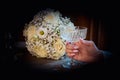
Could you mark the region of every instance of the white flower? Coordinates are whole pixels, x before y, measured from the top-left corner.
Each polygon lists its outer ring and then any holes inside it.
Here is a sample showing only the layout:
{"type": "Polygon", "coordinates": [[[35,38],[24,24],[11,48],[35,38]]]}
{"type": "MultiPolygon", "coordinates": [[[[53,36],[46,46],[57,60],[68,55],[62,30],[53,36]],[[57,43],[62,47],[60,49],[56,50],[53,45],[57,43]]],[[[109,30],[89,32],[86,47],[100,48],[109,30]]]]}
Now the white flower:
{"type": "Polygon", "coordinates": [[[44,47],[36,46],[34,47],[33,48],[33,52],[36,53],[37,58],[38,57],[43,57],[41,58],[47,57],[47,51],[44,47]]]}
{"type": "Polygon", "coordinates": [[[56,42],[54,42],[53,46],[55,50],[56,53],[52,55],[56,58],[54,59],[59,59],[61,57],[65,54],[65,45],[61,39],[57,39],[56,42]]]}
{"type": "Polygon", "coordinates": [[[36,33],[36,27],[34,26],[30,26],[27,28],[28,29],[24,31],[24,34],[27,38],[29,40],[34,37],[34,36],[36,33]]]}
{"type": "Polygon", "coordinates": [[[42,27],[40,27],[37,31],[37,36],[38,34],[39,38],[43,39],[44,37],[45,39],[48,34],[47,29],[42,27]]]}
{"type": "Polygon", "coordinates": [[[59,18],[59,12],[56,12],[52,13],[54,12],[50,12],[45,16],[44,20],[48,23],[53,24],[55,26],[59,25],[58,24],[59,18]]]}
{"type": "Polygon", "coordinates": [[[75,27],[73,23],[70,22],[66,25],[70,28],[67,29],[75,30],[75,27]]]}

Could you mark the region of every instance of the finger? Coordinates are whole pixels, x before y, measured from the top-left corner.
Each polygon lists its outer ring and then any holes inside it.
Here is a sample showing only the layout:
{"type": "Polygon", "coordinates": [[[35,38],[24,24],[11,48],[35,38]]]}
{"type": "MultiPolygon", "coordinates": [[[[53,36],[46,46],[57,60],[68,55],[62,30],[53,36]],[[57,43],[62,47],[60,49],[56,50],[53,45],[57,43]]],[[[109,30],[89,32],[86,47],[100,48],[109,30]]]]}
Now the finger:
{"type": "Polygon", "coordinates": [[[75,53],[67,53],[67,56],[72,58],[74,55],[75,57],[75,53]]]}
{"type": "Polygon", "coordinates": [[[79,42],[75,42],[74,45],[74,49],[79,49],[81,45],[81,43],[79,42]]]}
{"type": "Polygon", "coordinates": [[[73,49],[73,47],[68,41],[66,44],[66,48],[69,49],[73,49]]]}
{"type": "Polygon", "coordinates": [[[79,49],[79,47],[73,44],[67,44],[66,47],[68,49],[79,49]]]}
{"type": "Polygon", "coordinates": [[[78,60],[80,61],[81,59],[81,54],[80,53],[76,53],[76,54],[72,56],[73,59],[78,60]]]}
{"type": "Polygon", "coordinates": [[[72,42],[66,42],[66,45],[70,44],[72,42]]]}
{"type": "Polygon", "coordinates": [[[66,46],[67,49],[79,49],[79,46],[75,44],[78,44],[76,43],[67,43],[66,46]]]}
{"type": "Polygon", "coordinates": [[[80,50],[74,49],[75,50],[67,49],[66,48],[66,52],[69,53],[78,53],[79,51],[80,50]]]}

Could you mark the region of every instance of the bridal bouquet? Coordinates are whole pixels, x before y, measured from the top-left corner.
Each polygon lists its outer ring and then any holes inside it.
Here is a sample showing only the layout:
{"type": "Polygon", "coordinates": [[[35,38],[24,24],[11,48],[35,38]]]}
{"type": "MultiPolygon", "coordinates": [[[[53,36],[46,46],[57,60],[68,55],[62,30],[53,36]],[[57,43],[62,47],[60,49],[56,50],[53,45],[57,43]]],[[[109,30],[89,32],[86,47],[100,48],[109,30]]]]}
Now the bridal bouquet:
{"type": "MultiPolygon", "coordinates": [[[[62,17],[62,15],[59,11],[55,11],[51,9],[45,9],[47,10],[43,10],[39,12],[34,16],[33,20],[29,22],[29,23],[25,25],[25,27],[23,31],[23,35],[25,38],[26,46],[29,52],[33,55],[39,58],[48,58],[56,60],[60,59],[65,53],[65,40],[61,37],[60,32],[61,34],[61,30],[59,29],[64,29],[64,31],[62,31],[62,34],[67,31],[69,31],[75,29],[75,28],[74,24],[70,21],[70,18],[64,17],[62,17]]],[[[66,35],[65,33],[64,35],[66,35]]]]}

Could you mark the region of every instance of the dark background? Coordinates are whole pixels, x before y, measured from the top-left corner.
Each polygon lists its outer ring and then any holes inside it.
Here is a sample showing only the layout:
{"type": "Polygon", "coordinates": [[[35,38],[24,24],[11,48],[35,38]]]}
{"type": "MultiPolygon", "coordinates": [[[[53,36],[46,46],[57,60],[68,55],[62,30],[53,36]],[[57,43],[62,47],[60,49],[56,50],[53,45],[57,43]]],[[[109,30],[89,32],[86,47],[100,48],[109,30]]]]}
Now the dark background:
{"type": "Polygon", "coordinates": [[[50,77],[52,78],[54,74],[56,79],[59,77],[57,76],[62,76],[58,78],[64,78],[64,77],[69,79],[68,77],[72,78],[75,77],[79,78],[85,76],[85,75],[88,76],[94,77],[92,76],[111,78],[109,77],[115,78],[117,77],[118,65],[118,60],[119,48],[116,46],[119,46],[119,28],[119,6],[118,2],[112,1],[81,1],[71,0],[73,1],[65,0],[55,0],[57,1],[51,0],[37,0],[31,1],[33,0],[27,1],[5,1],[5,0],[0,3],[2,4],[0,10],[1,15],[0,16],[1,21],[0,32],[0,43],[1,53],[0,51],[1,57],[0,63],[1,61],[1,70],[3,75],[8,75],[12,74],[12,76],[17,75],[17,76],[21,75],[25,76],[30,75],[37,75],[35,76],[42,74],[42,75],[46,74],[50,77]],[[113,57],[111,61],[104,65],[85,67],[85,69],[76,70],[68,73],[73,76],[69,76],[67,72],[63,74],[64,73],[45,73],[34,70],[33,71],[27,70],[26,66],[22,65],[24,64],[19,64],[15,65],[13,57],[14,53],[18,50],[14,45],[12,46],[13,48],[12,49],[6,48],[6,43],[11,44],[14,44],[15,42],[23,40],[22,35],[23,26],[27,23],[32,20],[34,15],[41,10],[46,8],[50,8],[58,10],[66,16],[66,14],[70,14],[74,15],[79,14],[83,14],[92,17],[96,18],[97,21],[99,19],[103,20],[106,30],[107,44],[106,49],[112,53],[113,53],[113,57]],[[8,36],[9,33],[12,34],[12,38],[10,38],[11,42],[9,42],[9,38],[7,38],[11,36],[8,36]]]}

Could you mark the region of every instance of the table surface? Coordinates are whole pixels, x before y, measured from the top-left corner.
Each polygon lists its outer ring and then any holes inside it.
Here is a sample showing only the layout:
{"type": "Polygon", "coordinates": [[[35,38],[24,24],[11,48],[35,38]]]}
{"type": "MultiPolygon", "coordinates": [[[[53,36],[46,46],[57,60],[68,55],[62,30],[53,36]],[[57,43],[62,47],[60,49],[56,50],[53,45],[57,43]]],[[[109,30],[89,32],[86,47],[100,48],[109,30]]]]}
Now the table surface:
{"type": "MultiPolygon", "coordinates": [[[[19,52],[15,54],[17,54],[16,57],[20,57],[18,56],[23,55],[21,59],[22,59],[22,60],[25,64],[26,65],[29,67],[36,69],[39,69],[53,71],[61,71],[62,70],[63,71],[75,69],[80,68],[86,64],[84,63],[79,61],[75,61],[74,59],[74,65],[67,67],[63,67],[63,64],[66,64],[68,60],[69,62],[70,60],[70,58],[66,56],[63,56],[61,59],[57,60],[48,59],[42,58],[38,58],[34,56],[33,56],[27,51],[17,51],[19,52]]],[[[25,43],[23,42],[19,42],[18,44],[17,42],[17,47],[22,50],[25,50],[25,43]]]]}
{"type": "Polygon", "coordinates": [[[61,58],[60,60],[55,60],[42,58],[38,58],[34,56],[33,56],[29,53],[28,53],[24,56],[23,61],[25,61],[26,64],[30,67],[35,69],[39,69],[53,71],[61,71],[62,70],[63,71],[75,69],[80,68],[84,65],[86,65],[84,63],[80,62],[74,60],[74,65],[71,65],[67,67],[63,67],[63,65],[67,63],[67,61],[70,61],[70,58],[66,57],[66,56],[61,58]]]}

